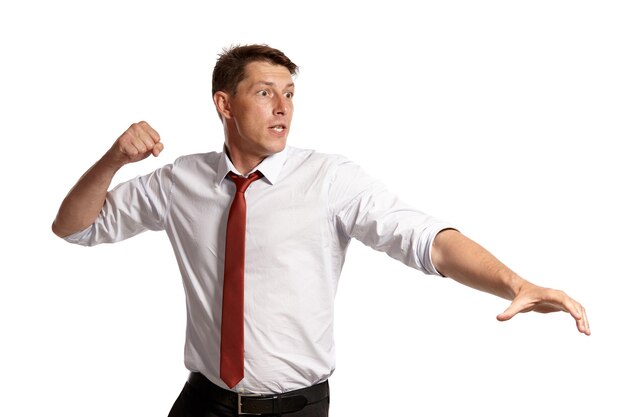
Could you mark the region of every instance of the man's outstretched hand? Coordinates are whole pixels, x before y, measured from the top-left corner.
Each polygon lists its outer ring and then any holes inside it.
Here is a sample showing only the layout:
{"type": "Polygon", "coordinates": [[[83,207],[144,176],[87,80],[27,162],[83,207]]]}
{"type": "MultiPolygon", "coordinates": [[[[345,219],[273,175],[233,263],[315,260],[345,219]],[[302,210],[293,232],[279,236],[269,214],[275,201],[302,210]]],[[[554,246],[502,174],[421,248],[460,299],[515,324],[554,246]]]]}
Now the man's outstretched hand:
{"type": "Polygon", "coordinates": [[[507,309],[496,317],[500,321],[505,321],[510,319],[519,313],[534,311],[541,313],[548,313],[562,311],[569,313],[576,321],[577,327],[580,332],[589,335],[591,334],[588,320],[585,308],[579,303],[570,297],[563,291],[540,287],[531,283],[526,283],[521,288],[507,309]]]}

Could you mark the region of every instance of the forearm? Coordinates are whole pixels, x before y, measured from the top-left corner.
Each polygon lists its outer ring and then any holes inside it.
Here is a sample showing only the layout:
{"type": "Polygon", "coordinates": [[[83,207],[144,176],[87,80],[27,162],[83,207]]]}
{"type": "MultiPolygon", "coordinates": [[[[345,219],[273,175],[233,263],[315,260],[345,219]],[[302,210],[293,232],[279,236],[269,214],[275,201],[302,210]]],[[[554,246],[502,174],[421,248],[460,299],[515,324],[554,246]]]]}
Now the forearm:
{"type": "Polygon", "coordinates": [[[433,243],[432,252],[432,259],[434,265],[440,273],[472,288],[511,300],[519,293],[521,287],[529,283],[520,277],[480,245],[455,230],[444,230],[438,234],[433,243]]]}
{"type": "Polygon", "coordinates": [[[122,165],[111,160],[107,153],[88,170],[78,181],[65,198],[60,207],[52,226],[52,231],[61,238],[82,230],[93,224],[104,204],[108,189],[115,174],[122,165]]]}

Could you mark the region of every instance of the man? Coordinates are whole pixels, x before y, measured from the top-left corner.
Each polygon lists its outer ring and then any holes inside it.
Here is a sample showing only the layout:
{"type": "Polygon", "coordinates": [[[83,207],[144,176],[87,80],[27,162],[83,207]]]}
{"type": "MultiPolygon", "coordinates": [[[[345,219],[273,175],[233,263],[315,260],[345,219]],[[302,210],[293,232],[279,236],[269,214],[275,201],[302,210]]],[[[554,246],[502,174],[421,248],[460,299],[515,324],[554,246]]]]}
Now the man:
{"type": "Polygon", "coordinates": [[[334,370],[333,299],[348,245],[353,237],[425,273],[451,277],[460,283],[513,301],[497,318],[506,321],[520,312],[566,311],[575,319],[579,332],[590,334],[585,308],[561,291],[543,288],[522,279],[481,247],[447,224],[407,206],[346,158],[286,146],[293,110],[295,64],[281,52],[262,44],[230,48],[220,56],[213,73],[213,99],[224,127],[224,152],[184,156],[148,175],[126,182],[107,192],[115,173],[123,166],[160,153],[164,147],[157,132],[145,122],[133,124],[81,178],[62,203],[52,231],[72,243],[88,245],[122,240],[146,230],[166,230],[183,276],[188,314],[185,365],[192,372],[169,416],[233,416],[245,413],[294,416],[327,416],[329,400],[327,380],[334,370]]]}

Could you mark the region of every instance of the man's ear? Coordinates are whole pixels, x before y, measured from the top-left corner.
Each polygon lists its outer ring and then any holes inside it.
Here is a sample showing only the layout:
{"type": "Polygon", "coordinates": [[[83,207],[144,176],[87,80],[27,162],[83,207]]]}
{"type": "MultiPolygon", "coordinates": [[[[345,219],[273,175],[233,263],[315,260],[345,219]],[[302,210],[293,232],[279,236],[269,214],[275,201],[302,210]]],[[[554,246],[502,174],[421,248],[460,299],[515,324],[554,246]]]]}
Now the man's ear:
{"type": "Polygon", "coordinates": [[[217,91],[213,97],[214,103],[218,112],[223,118],[230,119],[232,116],[231,111],[230,100],[230,96],[228,93],[221,91],[217,91]]]}

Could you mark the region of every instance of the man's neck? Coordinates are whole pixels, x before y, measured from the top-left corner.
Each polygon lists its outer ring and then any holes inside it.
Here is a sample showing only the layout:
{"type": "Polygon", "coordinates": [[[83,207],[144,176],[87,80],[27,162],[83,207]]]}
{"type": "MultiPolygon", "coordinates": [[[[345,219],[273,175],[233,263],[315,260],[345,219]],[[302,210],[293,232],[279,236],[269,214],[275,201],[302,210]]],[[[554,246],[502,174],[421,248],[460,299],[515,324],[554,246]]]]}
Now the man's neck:
{"type": "Polygon", "coordinates": [[[259,156],[245,155],[239,152],[235,149],[229,149],[229,147],[225,145],[225,151],[234,166],[241,174],[246,176],[264,160],[268,156],[259,156]]]}

